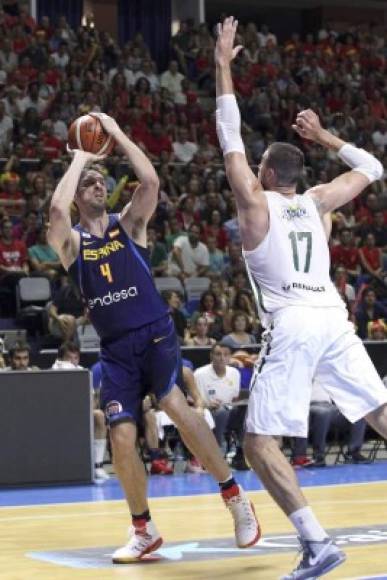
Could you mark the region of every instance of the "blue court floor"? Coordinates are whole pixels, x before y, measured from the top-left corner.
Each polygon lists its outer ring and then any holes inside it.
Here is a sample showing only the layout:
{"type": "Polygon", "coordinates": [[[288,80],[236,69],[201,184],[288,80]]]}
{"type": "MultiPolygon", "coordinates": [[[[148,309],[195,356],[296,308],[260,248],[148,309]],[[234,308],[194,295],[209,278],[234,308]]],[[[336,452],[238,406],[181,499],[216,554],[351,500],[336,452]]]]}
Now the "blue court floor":
{"type": "MultiPolygon", "coordinates": [[[[36,505],[117,500],[123,499],[123,494],[117,480],[115,476],[103,484],[22,488],[14,489],[0,489],[0,507],[36,505]]],[[[367,483],[387,480],[387,462],[379,462],[369,465],[344,465],[321,468],[297,470],[297,474],[301,485],[305,487],[367,483]]],[[[209,475],[197,474],[177,474],[170,476],[149,476],[149,497],[165,497],[197,495],[214,493],[218,491],[218,486],[209,475]]],[[[244,486],[245,490],[254,491],[263,489],[260,482],[252,471],[245,472],[235,472],[236,479],[244,486]]]]}

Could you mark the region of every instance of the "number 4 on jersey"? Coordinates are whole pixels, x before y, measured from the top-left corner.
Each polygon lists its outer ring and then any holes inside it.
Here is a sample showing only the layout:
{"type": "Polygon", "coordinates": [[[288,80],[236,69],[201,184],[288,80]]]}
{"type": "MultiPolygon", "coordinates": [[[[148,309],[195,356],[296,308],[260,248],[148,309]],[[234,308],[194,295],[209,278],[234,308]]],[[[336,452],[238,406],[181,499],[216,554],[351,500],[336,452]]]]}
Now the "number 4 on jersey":
{"type": "Polygon", "coordinates": [[[289,233],[289,237],[291,241],[293,258],[294,266],[296,271],[300,271],[299,246],[305,239],[306,241],[306,251],[304,269],[303,268],[304,273],[308,273],[310,268],[311,257],[312,247],[312,232],[297,232],[293,231],[289,233]]]}
{"type": "Polygon", "coordinates": [[[113,279],[109,263],[103,263],[100,265],[100,269],[102,276],[106,277],[107,281],[110,283],[114,282],[113,281],[113,279]]]}

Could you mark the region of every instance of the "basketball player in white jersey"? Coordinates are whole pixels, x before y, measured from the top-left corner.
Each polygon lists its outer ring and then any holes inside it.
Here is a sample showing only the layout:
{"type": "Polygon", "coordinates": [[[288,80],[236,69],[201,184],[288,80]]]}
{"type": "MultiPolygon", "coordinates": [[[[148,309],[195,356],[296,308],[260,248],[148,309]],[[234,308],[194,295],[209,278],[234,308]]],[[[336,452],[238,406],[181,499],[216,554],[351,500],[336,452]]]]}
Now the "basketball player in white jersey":
{"type": "Polygon", "coordinates": [[[329,277],[330,262],[327,240],[329,233],[329,213],[356,197],[372,182],[382,177],[383,168],[377,159],[365,151],[345,142],[322,128],[317,115],[311,110],[300,112],[293,127],[299,135],[336,152],[338,156],[350,169],[329,183],[314,187],[301,196],[296,194],[296,184],[303,170],[303,154],[297,147],[284,143],[273,143],[263,155],[258,175],[252,172],[247,162],[240,132],[241,118],[233,91],[230,64],[242,47],[234,45],[237,22],[231,17],[218,26],[218,38],[215,51],[217,100],[217,130],[224,157],[227,176],[236,198],[244,258],[256,299],[262,323],[266,328],[264,345],[253,375],[246,422],[245,453],[250,463],[274,499],[293,523],[299,534],[303,555],[299,566],[284,578],[291,580],[318,578],[342,563],[346,558],[321,526],[300,489],[293,471],[276,442],[275,436],[307,436],[307,422],[312,380],[317,375],[324,380],[330,395],[344,415],[353,423],[364,417],[376,431],[387,437],[387,391],[348,319],[345,307],[329,277]]]}

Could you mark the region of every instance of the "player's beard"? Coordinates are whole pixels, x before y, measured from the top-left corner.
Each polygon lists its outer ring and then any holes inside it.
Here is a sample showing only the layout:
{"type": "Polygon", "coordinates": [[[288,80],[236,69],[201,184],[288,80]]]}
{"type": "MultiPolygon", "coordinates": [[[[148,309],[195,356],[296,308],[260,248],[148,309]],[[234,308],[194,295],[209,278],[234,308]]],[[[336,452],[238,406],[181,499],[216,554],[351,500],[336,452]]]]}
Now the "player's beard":
{"type": "Polygon", "coordinates": [[[101,199],[99,200],[97,199],[92,201],[89,205],[90,208],[94,214],[95,215],[101,215],[105,213],[107,204],[107,200],[105,199],[101,199]]]}

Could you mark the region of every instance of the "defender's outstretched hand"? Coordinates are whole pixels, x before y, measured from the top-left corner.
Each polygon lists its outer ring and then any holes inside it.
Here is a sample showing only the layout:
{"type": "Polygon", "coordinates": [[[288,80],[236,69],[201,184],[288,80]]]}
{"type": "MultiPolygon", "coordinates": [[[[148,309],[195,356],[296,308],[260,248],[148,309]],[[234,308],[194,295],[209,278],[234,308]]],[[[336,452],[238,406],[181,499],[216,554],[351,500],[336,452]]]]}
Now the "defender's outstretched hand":
{"type": "Polygon", "coordinates": [[[229,64],[237,55],[243,47],[242,45],[234,46],[235,37],[238,24],[238,21],[231,16],[224,20],[223,24],[219,23],[217,26],[217,32],[218,36],[215,49],[215,58],[216,64],[220,65],[220,66],[229,64]]]}
{"type": "Polygon", "coordinates": [[[295,123],[292,127],[302,138],[307,139],[314,141],[318,141],[320,137],[323,130],[321,126],[319,118],[317,114],[311,109],[306,109],[308,110],[301,111],[297,116],[295,123]]]}

